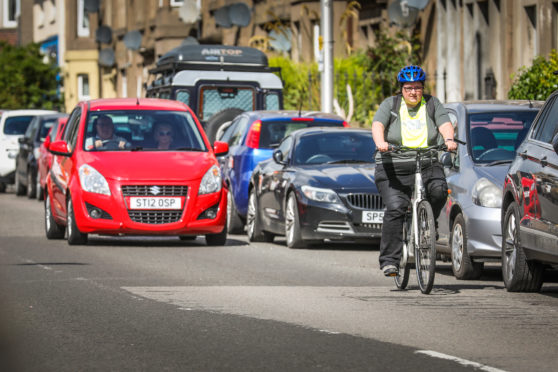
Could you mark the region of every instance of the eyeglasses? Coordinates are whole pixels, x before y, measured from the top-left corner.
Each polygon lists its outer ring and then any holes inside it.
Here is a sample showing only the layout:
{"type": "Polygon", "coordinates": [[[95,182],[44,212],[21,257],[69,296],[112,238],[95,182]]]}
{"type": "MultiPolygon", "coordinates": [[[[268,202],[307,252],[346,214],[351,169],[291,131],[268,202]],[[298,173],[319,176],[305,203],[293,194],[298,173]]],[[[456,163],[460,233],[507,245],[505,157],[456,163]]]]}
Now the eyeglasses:
{"type": "Polygon", "coordinates": [[[171,136],[172,134],[172,132],[170,131],[159,131],[158,134],[160,136],[171,136]]]}
{"type": "Polygon", "coordinates": [[[423,90],[425,88],[421,86],[416,86],[414,87],[403,87],[403,89],[407,92],[416,91],[418,92],[423,90]]]}

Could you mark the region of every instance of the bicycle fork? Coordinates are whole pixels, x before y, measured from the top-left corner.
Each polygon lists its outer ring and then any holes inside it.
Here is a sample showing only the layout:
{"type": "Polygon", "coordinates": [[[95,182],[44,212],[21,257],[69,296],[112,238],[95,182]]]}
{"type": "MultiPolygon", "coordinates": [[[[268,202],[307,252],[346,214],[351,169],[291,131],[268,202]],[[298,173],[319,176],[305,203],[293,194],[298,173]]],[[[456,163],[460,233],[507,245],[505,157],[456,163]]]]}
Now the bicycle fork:
{"type": "Polygon", "coordinates": [[[419,221],[418,210],[418,204],[423,200],[425,191],[420,170],[420,160],[417,158],[415,181],[413,196],[411,200],[412,206],[412,234],[411,239],[412,243],[409,248],[409,256],[414,256],[415,246],[419,244],[419,229],[418,225],[419,221]]]}

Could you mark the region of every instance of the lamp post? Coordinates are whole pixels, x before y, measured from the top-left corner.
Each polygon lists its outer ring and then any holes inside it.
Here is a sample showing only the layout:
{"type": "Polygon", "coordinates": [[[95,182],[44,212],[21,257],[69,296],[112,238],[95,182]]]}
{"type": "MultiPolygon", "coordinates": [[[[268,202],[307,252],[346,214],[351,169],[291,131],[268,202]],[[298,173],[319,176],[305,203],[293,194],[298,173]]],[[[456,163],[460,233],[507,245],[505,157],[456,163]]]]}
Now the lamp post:
{"type": "Polygon", "coordinates": [[[321,0],[321,12],[322,10],[321,24],[323,40],[323,67],[321,83],[321,110],[324,112],[331,113],[333,108],[333,35],[332,31],[333,15],[332,17],[333,10],[332,8],[333,0],[321,0]]]}

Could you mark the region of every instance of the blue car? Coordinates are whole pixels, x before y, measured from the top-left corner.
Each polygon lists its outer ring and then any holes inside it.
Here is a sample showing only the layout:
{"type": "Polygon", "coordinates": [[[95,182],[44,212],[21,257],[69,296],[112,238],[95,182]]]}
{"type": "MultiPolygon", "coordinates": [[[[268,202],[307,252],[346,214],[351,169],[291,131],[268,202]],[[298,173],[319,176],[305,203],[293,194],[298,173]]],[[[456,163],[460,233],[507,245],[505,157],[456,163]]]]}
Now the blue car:
{"type": "Polygon", "coordinates": [[[248,208],[249,186],[250,180],[253,170],[258,163],[272,157],[273,150],[278,146],[282,139],[295,130],[310,127],[345,127],[349,126],[342,118],[336,115],[318,112],[280,111],[251,111],[240,114],[229,123],[225,123],[217,135],[220,141],[229,143],[229,153],[220,160],[221,168],[224,179],[228,186],[227,220],[229,233],[243,233],[248,208]]]}

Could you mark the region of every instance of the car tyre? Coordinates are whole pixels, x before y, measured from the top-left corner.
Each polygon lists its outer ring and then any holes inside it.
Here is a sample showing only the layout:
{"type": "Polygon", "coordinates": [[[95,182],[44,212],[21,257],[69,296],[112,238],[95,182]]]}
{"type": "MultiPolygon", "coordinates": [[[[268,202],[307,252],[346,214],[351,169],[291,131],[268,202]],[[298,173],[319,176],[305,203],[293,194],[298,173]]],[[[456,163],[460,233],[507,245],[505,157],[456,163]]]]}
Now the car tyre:
{"type": "Polygon", "coordinates": [[[26,190],[25,186],[21,184],[20,178],[16,169],[15,178],[15,190],[16,196],[21,196],[25,195],[26,191],[26,190]]]}
{"type": "Polygon", "coordinates": [[[69,245],[83,245],[87,243],[88,238],[87,234],[80,232],[77,226],[75,216],[73,205],[70,195],[68,199],[67,210],[67,240],[69,245]]]}
{"type": "Polygon", "coordinates": [[[543,282],[543,275],[544,269],[541,263],[527,260],[525,253],[521,245],[519,230],[519,212],[517,202],[512,202],[508,207],[505,214],[502,235],[502,275],[506,289],[510,292],[539,292],[543,282]]]}
{"type": "Polygon", "coordinates": [[[227,231],[232,234],[239,234],[243,233],[244,224],[239,215],[234,202],[234,198],[230,189],[229,188],[227,195],[227,231]]]}
{"type": "Polygon", "coordinates": [[[36,192],[37,192],[35,179],[34,181],[32,171],[30,168],[27,173],[27,198],[32,199],[36,198],[36,192]]]}
{"type": "Polygon", "coordinates": [[[461,213],[456,216],[453,225],[450,239],[451,251],[451,259],[453,274],[457,279],[466,280],[473,280],[481,277],[484,266],[484,262],[474,262],[467,252],[468,240],[467,229],[463,215],[461,213]]]}
{"type": "Polygon", "coordinates": [[[305,248],[307,244],[302,238],[300,228],[300,220],[298,212],[298,205],[295,194],[294,192],[291,192],[288,197],[287,202],[285,216],[285,227],[286,243],[289,248],[305,248]]]}
{"type": "Polygon", "coordinates": [[[226,242],[227,238],[227,229],[226,224],[223,229],[220,233],[214,234],[206,234],[205,236],[206,244],[209,246],[224,246],[226,242]]]}
{"type": "Polygon", "coordinates": [[[262,230],[262,226],[261,217],[259,212],[258,203],[257,197],[254,190],[252,189],[249,194],[248,208],[247,217],[247,234],[250,242],[272,242],[274,237],[271,233],[262,230]]]}
{"type": "Polygon", "coordinates": [[[229,108],[221,111],[213,115],[206,123],[204,128],[207,136],[211,144],[215,141],[216,136],[219,129],[222,124],[228,121],[232,121],[235,117],[244,112],[244,111],[238,108],[229,108]]]}
{"type": "Polygon", "coordinates": [[[40,182],[38,177],[37,176],[36,189],[36,196],[39,201],[45,200],[44,199],[45,193],[43,188],[41,187],[40,182]]]}
{"type": "Polygon", "coordinates": [[[44,206],[45,210],[45,231],[47,239],[60,239],[64,238],[65,231],[65,227],[57,223],[54,218],[52,213],[50,197],[47,193],[45,196],[45,202],[44,206]]]}

